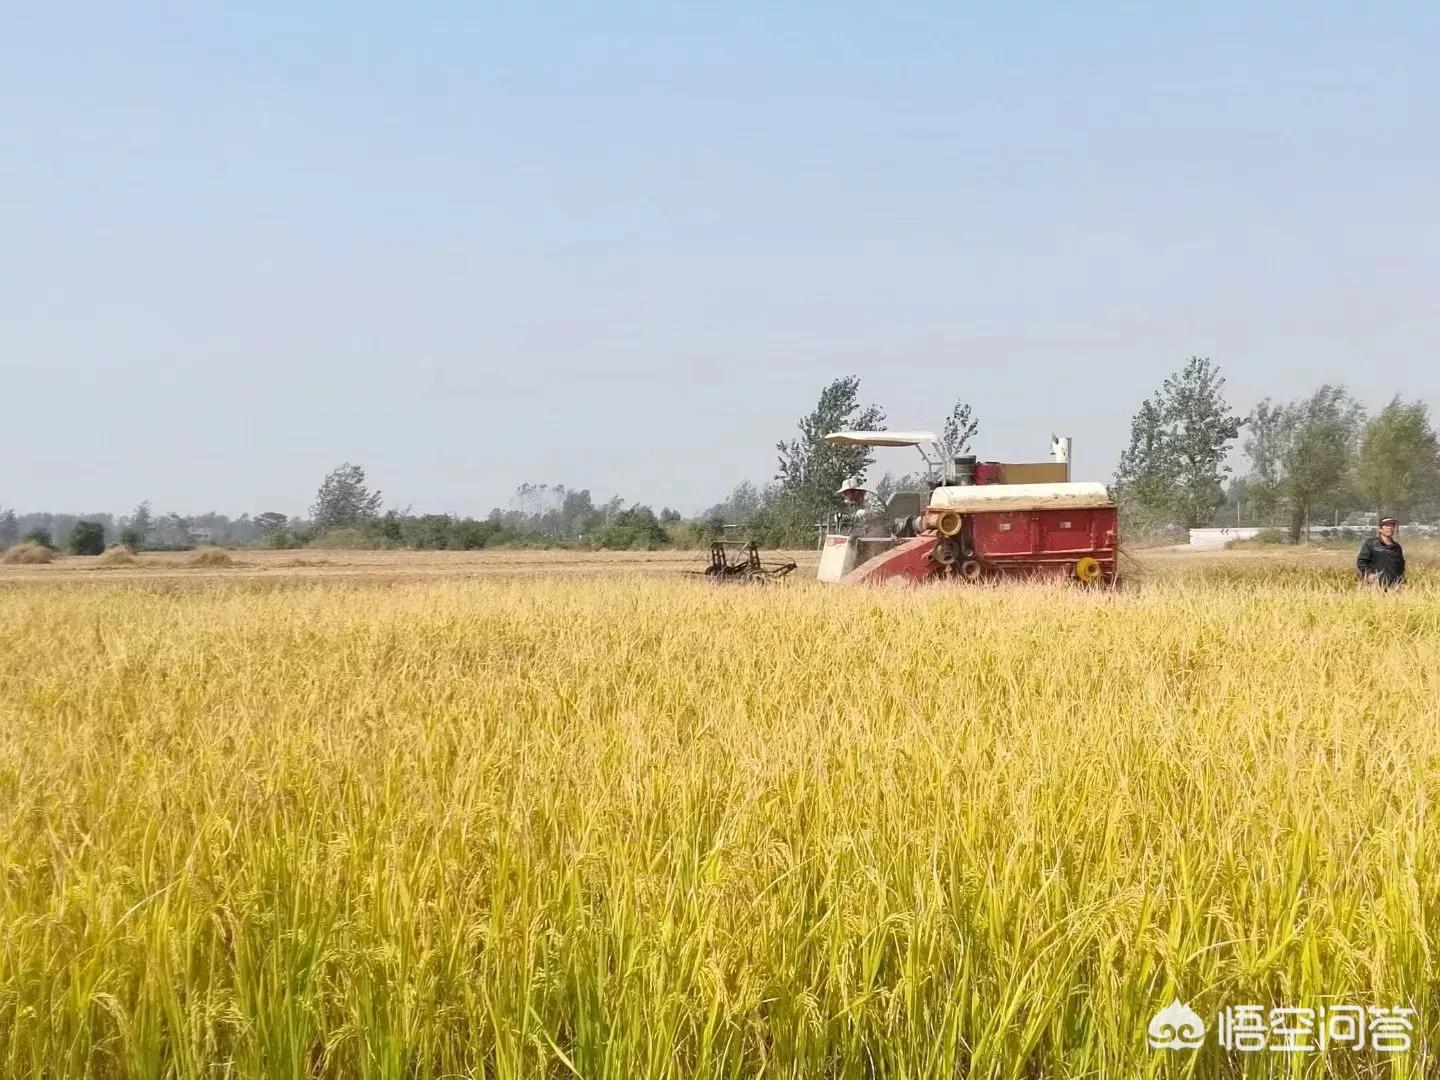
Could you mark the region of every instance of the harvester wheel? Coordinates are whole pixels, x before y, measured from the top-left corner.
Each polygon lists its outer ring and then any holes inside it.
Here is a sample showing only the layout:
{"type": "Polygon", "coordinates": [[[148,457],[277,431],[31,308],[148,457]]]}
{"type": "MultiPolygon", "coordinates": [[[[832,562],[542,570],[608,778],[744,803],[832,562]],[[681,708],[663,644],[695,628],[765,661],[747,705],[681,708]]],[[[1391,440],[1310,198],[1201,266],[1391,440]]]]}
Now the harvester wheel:
{"type": "Polygon", "coordinates": [[[953,538],[944,538],[935,543],[932,553],[932,558],[939,566],[948,567],[957,562],[960,557],[960,550],[959,545],[953,538]]]}
{"type": "Polygon", "coordinates": [[[973,559],[969,559],[962,563],[959,568],[960,575],[967,580],[972,582],[980,580],[982,572],[982,567],[979,561],[973,559]]]}
{"type": "Polygon", "coordinates": [[[1086,584],[1092,583],[1100,576],[1101,566],[1095,558],[1086,556],[1079,559],[1075,565],[1074,572],[1077,579],[1086,584]]]}

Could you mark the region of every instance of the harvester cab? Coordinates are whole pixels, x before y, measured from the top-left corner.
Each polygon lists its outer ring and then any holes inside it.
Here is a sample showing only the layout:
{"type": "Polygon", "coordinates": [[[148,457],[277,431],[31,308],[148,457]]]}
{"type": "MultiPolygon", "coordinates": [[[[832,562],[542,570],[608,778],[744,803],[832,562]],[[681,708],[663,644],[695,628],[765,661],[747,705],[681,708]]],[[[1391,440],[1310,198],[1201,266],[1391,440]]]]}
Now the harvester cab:
{"type": "MultiPolygon", "coordinates": [[[[938,448],[936,434],[926,431],[841,431],[825,436],[825,441],[833,445],[852,447],[916,447],[925,463],[926,491],[896,491],[881,506],[862,513],[858,504],[832,517],[825,526],[818,580],[838,583],[859,565],[893,548],[899,540],[916,536],[922,526],[921,516],[929,501],[929,492],[943,482],[945,466],[938,448]]],[[[860,478],[846,480],[839,494],[850,504],[849,491],[862,490],[860,478]]]]}
{"type": "Polygon", "coordinates": [[[899,491],[890,496],[882,512],[862,524],[856,515],[841,515],[831,522],[822,539],[818,580],[846,584],[943,579],[972,582],[1010,577],[1053,577],[1089,584],[1115,582],[1118,543],[1116,510],[1104,484],[1070,481],[1070,439],[1052,436],[1052,461],[1019,463],[981,462],[971,455],[945,458],[933,433],[921,431],[892,432],[840,431],[824,437],[830,444],[855,447],[917,447],[926,465],[926,491],[899,491]]]}

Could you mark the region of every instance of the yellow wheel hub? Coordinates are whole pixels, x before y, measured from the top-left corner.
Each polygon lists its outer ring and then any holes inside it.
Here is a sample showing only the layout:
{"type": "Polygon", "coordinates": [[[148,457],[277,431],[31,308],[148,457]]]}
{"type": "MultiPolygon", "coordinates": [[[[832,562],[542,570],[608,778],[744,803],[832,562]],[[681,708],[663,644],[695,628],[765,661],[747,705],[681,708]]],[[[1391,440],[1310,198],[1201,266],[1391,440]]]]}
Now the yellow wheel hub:
{"type": "Polygon", "coordinates": [[[1090,583],[1097,579],[1101,572],[1101,566],[1095,558],[1087,556],[1078,560],[1074,568],[1075,575],[1081,582],[1090,583]]]}

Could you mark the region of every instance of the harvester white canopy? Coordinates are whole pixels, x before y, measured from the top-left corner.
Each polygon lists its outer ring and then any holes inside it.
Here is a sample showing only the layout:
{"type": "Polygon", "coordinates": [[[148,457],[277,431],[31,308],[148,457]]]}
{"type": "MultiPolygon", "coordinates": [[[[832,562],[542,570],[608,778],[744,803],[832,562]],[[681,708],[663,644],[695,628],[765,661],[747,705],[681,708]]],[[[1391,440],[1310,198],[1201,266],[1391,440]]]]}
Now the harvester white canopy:
{"type": "Polygon", "coordinates": [[[929,508],[967,512],[1100,508],[1112,506],[1106,486],[1098,482],[1058,482],[1048,483],[942,486],[931,492],[929,508]]]}
{"type": "Polygon", "coordinates": [[[933,432],[915,431],[854,431],[846,430],[824,435],[825,442],[838,445],[890,447],[917,446],[937,442],[937,437],[933,432]]]}

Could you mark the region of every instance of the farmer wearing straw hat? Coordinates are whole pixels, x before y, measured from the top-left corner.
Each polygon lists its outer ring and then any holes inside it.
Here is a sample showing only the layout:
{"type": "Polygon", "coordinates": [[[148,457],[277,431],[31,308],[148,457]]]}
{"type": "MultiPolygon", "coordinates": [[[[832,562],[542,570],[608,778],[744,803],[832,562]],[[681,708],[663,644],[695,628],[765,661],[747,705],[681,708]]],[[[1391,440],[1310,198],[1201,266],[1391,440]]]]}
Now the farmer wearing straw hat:
{"type": "Polygon", "coordinates": [[[1387,517],[1380,520],[1378,536],[1368,538],[1363,542],[1356,564],[1362,582],[1376,584],[1384,588],[1404,583],[1405,561],[1402,547],[1394,535],[1399,521],[1393,517],[1387,517]]]}
{"type": "Polygon", "coordinates": [[[877,497],[864,486],[862,478],[857,475],[846,478],[837,493],[845,503],[845,509],[840,518],[841,522],[848,523],[852,535],[889,535],[888,524],[885,520],[885,512],[877,497]]]}

